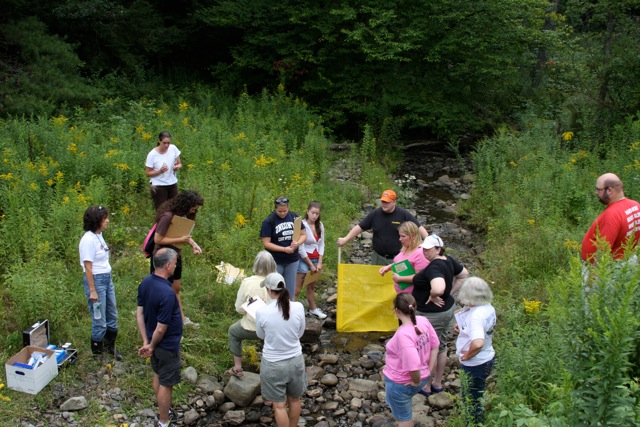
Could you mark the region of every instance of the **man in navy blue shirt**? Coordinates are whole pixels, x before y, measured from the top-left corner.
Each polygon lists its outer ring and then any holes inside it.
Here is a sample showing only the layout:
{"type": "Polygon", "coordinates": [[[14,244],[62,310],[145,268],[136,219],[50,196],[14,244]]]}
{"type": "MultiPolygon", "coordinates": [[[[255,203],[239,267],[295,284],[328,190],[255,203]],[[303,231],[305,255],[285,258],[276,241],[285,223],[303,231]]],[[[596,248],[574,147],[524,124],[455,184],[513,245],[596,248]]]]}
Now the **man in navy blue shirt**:
{"type": "Polygon", "coordinates": [[[177,252],[170,248],[162,248],[155,253],[153,260],[155,271],[144,279],[139,285],[137,301],[138,305],[136,315],[138,327],[144,345],[137,350],[141,357],[149,357],[154,372],[153,387],[157,397],[159,413],[159,427],[166,427],[170,424],[169,413],[172,396],[172,388],[181,381],[181,369],[180,346],[183,326],[181,312],[177,298],[168,279],[174,272],[177,262],[177,252]]]}

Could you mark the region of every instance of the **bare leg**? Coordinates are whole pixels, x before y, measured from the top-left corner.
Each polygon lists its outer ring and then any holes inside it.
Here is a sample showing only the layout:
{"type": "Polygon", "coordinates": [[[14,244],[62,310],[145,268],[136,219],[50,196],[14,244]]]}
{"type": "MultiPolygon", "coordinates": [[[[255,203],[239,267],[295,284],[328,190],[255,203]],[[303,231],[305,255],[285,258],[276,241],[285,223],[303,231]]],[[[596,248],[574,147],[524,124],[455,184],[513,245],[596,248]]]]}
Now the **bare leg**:
{"type": "Polygon", "coordinates": [[[413,427],[414,425],[414,424],[413,420],[408,420],[410,421],[406,421],[398,422],[398,427],[413,427]]]}
{"type": "Polygon", "coordinates": [[[172,284],[172,288],[176,294],[178,300],[181,313],[184,322],[185,316],[183,310],[180,296],[181,284],[181,280],[179,279],[177,280],[173,280],[172,284]]]}
{"type": "Polygon", "coordinates": [[[438,388],[442,388],[442,383],[444,372],[446,366],[447,360],[447,352],[445,351],[440,353],[439,352],[437,359],[437,363],[431,384],[434,387],[438,388]]]}
{"type": "Polygon", "coordinates": [[[308,284],[306,288],[306,297],[309,304],[309,309],[314,310],[318,307],[316,307],[314,291],[315,289],[315,283],[311,284],[308,284]]]}
{"type": "Polygon", "coordinates": [[[298,425],[298,421],[300,417],[301,411],[301,402],[300,398],[287,396],[287,400],[289,405],[289,417],[288,415],[289,422],[288,427],[295,427],[298,425]]]}
{"type": "Polygon", "coordinates": [[[287,411],[286,402],[273,402],[274,413],[274,417],[276,422],[277,427],[289,427],[289,417],[287,411]]]}
{"type": "Polygon", "coordinates": [[[234,369],[237,371],[242,371],[242,357],[236,356],[235,355],[233,356],[234,362],[234,369]]]}
{"type": "Polygon", "coordinates": [[[159,385],[157,396],[159,413],[159,421],[164,424],[167,424],[169,421],[169,410],[171,405],[172,393],[172,387],[170,387],[159,385]]]}
{"type": "Polygon", "coordinates": [[[298,297],[301,292],[304,278],[306,274],[301,273],[297,273],[296,276],[296,288],[295,292],[294,301],[297,301],[298,297]]]}

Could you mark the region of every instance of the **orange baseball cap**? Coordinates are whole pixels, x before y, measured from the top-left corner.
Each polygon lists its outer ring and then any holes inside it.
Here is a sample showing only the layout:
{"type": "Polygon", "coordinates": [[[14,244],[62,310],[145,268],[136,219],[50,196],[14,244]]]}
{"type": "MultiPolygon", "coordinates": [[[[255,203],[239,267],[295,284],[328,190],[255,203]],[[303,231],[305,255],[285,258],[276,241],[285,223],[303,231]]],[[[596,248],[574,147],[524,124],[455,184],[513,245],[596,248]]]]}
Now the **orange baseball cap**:
{"type": "Polygon", "coordinates": [[[379,199],[383,202],[392,202],[397,200],[397,196],[395,192],[392,190],[385,190],[382,194],[381,198],[379,199]]]}

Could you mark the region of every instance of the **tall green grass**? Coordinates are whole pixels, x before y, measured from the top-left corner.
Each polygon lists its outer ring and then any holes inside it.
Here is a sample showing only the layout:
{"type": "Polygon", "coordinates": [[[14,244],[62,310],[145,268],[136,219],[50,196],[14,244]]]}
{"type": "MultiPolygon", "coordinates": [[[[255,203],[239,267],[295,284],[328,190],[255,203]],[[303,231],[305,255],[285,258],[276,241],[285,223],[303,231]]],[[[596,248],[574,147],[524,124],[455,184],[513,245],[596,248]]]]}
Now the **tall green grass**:
{"type": "Polygon", "coordinates": [[[595,178],[606,172],[617,173],[624,182],[626,196],[638,200],[640,196],[638,150],[640,135],[638,123],[631,121],[617,128],[615,134],[600,147],[569,133],[557,134],[554,123],[532,118],[522,131],[503,129],[479,143],[472,155],[477,181],[465,209],[473,226],[486,234],[487,249],[483,256],[483,274],[493,282],[499,323],[494,341],[497,355],[496,374],[497,386],[487,394],[488,408],[487,425],[573,425],[638,425],[640,411],[637,377],[640,336],[638,331],[640,296],[638,289],[640,270],[633,264],[622,265],[604,256],[590,276],[599,278],[591,286],[591,292],[586,292],[579,252],[582,237],[593,220],[603,210],[594,193],[595,178]]]}
{"type": "MultiPolygon", "coordinates": [[[[353,182],[337,181],[332,166],[335,160],[329,149],[330,140],[318,118],[299,100],[291,98],[283,91],[233,98],[202,88],[174,101],[108,99],[88,110],[78,110],[68,116],[6,119],[0,123],[0,270],[4,285],[0,289],[0,359],[6,360],[22,347],[21,331],[40,317],[50,319],[53,343],[72,341],[80,351],[80,362],[58,378],[69,387],[98,367],[89,357],[90,320],[82,288],[82,275],[77,248],[82,232],[82,214],[92,204],[107,206],[111,213],[111,222],[104,234],[110,248],[119,312],[119,349],[134,366],[130,370],[108,380],[111,385],[132,390],[144,403],[153,401],[150,375],[134,352],[140,343],[135,318],[137,284],[148,274],[149,265],[139,248],[154,218],[144,167],[145,156],[156,144],[158,132],[169,129],[182,153],[183,170],[179,174],[179,189],[195,189],[203,195],[206,204],[200,209],[193,235],[204,251],[203,255],[186,254],[181,296],[188,316],[202,326],[198,330],[187,329],[182,345],[184,362],[207,374],[218,374],[233,362],[227,347],[227,327],[239,318],[234,308],[237,285],[216,284],[216,265],[225,260],[249,273],[255,254],[262,249],[259,233],[261,222],[273,208],[274,198],[284,193],[291,201],[291,209],[303,214],[310,199],[323,203],[322,217],[327,231],[326,265],[331,270],[336,267],[337,249],[332,242],[345,233],[354,214],[390,183],[383,169],[375,164],[361,161],[358,150],[344,156],[343,163],[354,169],[353,182]]],[[[36,397],[3,390],[14,402],[13,419],[35,420],[37,415],[28,410],[36,400],[44,408],[52,403],[49,387],[36,397]]],[[[83,424],[101,423],[106,417],[94,408],[81,416],[83,424]]],[[[176,391],[176,402],[183,400],[192,387],[183,383],[176,391]]]]}

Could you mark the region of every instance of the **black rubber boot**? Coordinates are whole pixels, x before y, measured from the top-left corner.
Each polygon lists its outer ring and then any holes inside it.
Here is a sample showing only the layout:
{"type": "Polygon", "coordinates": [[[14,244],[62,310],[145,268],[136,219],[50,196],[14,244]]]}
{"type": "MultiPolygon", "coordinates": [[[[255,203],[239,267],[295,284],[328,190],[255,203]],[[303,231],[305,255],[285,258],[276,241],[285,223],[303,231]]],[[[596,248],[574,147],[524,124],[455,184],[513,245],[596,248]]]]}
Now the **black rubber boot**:
{"type": "Polygon", "coordinates": [[[119,353],[118,353],[115,346],[115,342],[117,337],[118,331],[116,330],[107,330],[104,338],[106,351],[109,354],[114,356],[117,361],[123,361],[123,356],[119,353]]]}
{"type": "Polygon", "coordinates": [[[91,348],[92,354],[94,357],[98,356],[102,356],[104,351],[104,341],[97,341],[91,340],[91,348]]]}

